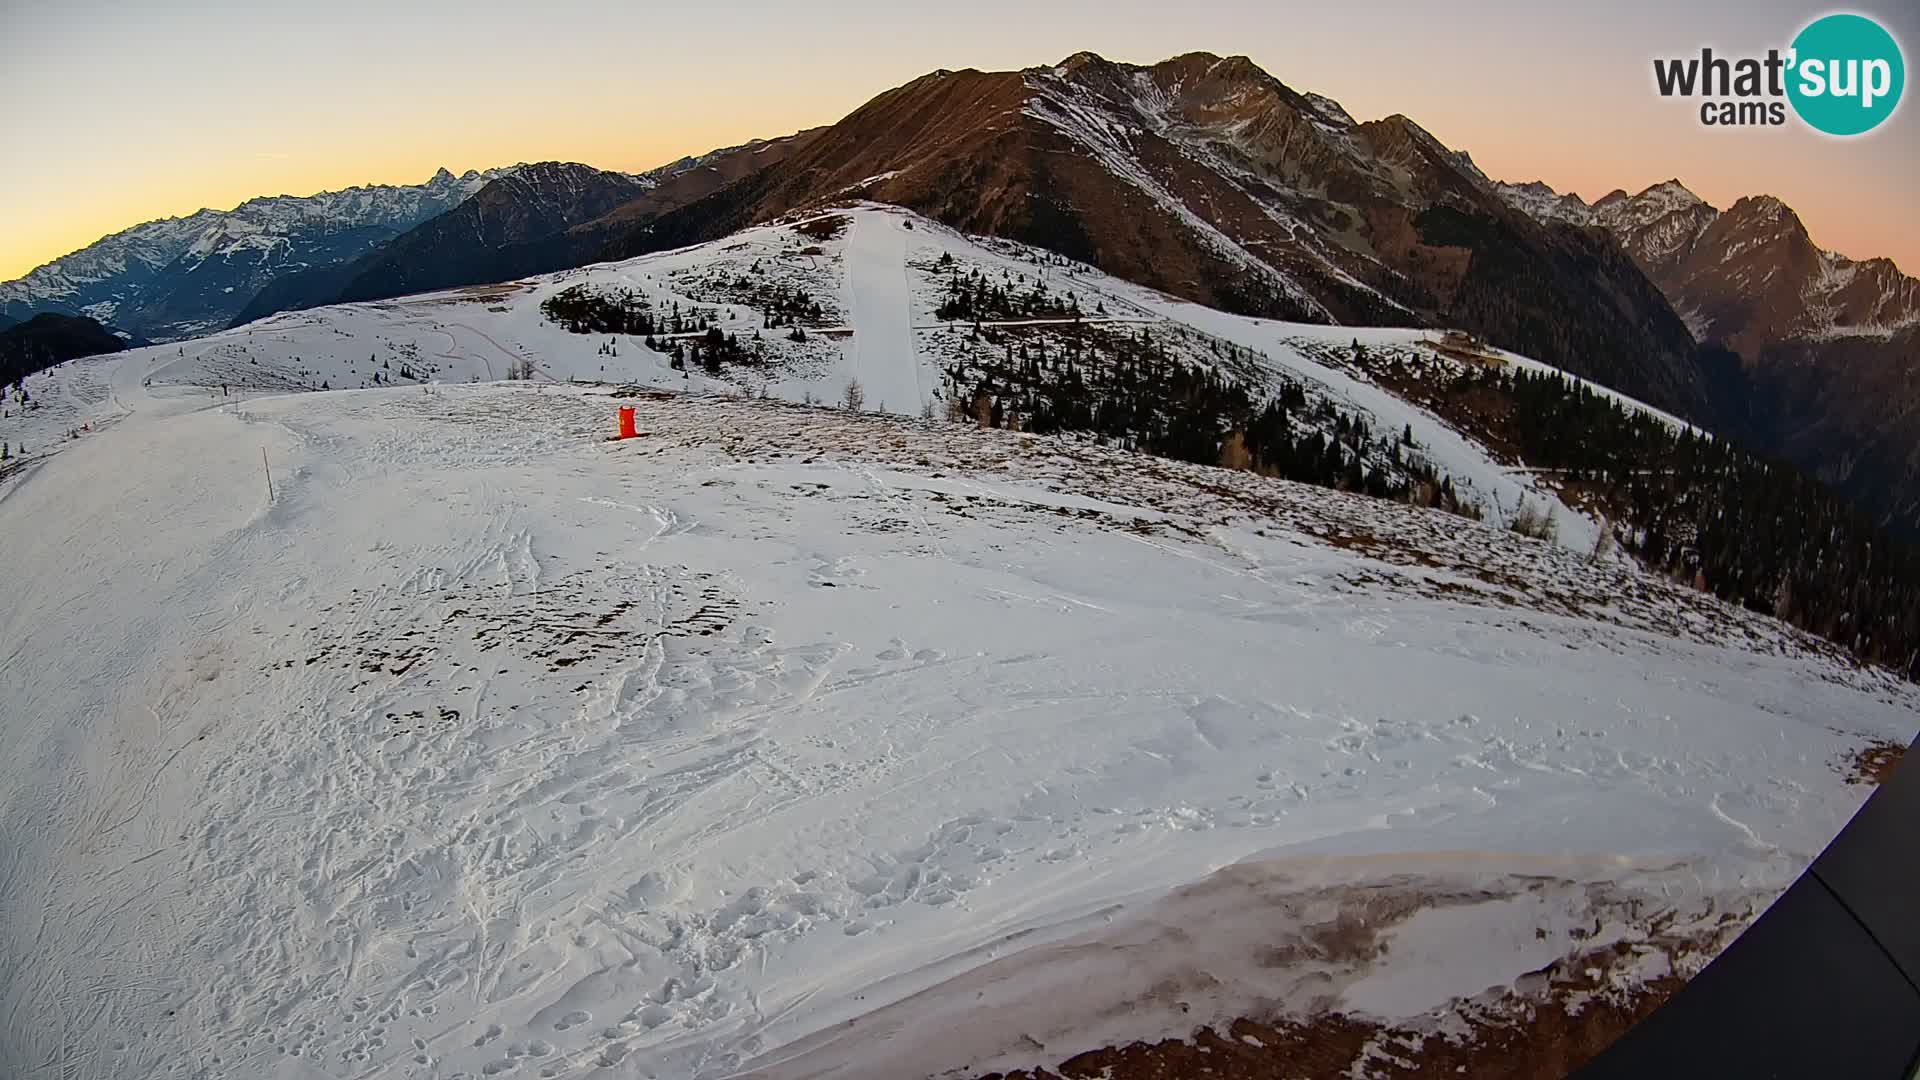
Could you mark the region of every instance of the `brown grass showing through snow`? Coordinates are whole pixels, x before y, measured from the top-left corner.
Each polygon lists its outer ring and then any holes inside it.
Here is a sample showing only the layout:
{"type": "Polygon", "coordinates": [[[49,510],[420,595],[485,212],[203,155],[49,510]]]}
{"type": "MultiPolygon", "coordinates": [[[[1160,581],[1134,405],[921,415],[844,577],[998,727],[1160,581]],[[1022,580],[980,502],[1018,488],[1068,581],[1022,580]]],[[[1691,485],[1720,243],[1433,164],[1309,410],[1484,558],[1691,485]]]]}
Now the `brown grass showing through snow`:
{"type": "Polygon", "coordinates": [[[1849,783],[1878,786],[1888,781],[1902,760],[1907,747],[1899,743],[1879,740],[1855,752],[1849,763],[1848,777],[1849,783]]]}
{"type": "MultiPolygon", "coordinates": [[[[1331,1013],[1307,1021],[1238,1019],[1223,1032],[1204,1028],[1189,1039],[1111,1047],[1078,1055],[1053,1068],[994,1075],[980,1080],[1168,1080],[1203,1077],[1221,1080],[1342,1080],[1357,1075],[1395,1079],[1431,1076],[1470,1076],[1480,1080],[1559,1080],[1589,1061],[1680,989],[1685,979],[1671,975],[1649,981],[1629,996],[1592,993],[1596,985],[1586,968],[1555,977],[1543,999],[1510,994],[1494,1003],[1461,1009],[1467,1034],[1460,1038],[1389,1027],[1361,1018],[1331,1013]]],[[[1590,956],[1585,961],[1604,966],[1608,959],[1590,956]]]]}

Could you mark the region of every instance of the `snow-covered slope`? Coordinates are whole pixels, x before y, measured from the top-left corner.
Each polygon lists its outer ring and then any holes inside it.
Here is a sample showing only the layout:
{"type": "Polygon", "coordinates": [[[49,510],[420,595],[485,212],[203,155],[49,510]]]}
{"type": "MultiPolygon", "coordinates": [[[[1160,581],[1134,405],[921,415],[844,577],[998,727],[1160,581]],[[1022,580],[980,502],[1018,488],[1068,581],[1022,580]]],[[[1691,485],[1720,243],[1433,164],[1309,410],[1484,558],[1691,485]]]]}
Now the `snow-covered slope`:
{"type": "Polygon", "coordinates": [[[856,206],[661,255],[494,286],[292,313],[201,339],[74,361],[27,380],[32,407],[0,406],[0,438],[28,453],[0,467],[0,735],[0,1051],[0,1071],[109,1076],[897,1076],[1010,1068],[1247,1013],[1323,1009],[1414,1026],[1446,1022],[1452,1001],[1618,944],[1615,988],[1697,964],[1801,869],[1865,795],[1843,773],[1863,744],[1908,737],[1918,694],[1777,623],[1586,552],[1594,525],[1558,503],[1561,547],[1494,527],[1547,488],[1375,380],[1355,352],[1444,366],[1459,350],[1420,331],[1315,327],[1232,316],[1172,299],[1018,244],[964,237],[896,208],[856,206]],[[1058,353],[1067,333],[1128,335],[1255,385],[1301,384],[1344,416],[1398,433],[1488,510],[1489,523],[1101,446],[946,422],[950,369],[1034,344],[1058,353]],[[616,299],[704,341],[703,319],[757,359],[683,371],[637,336],[569,333],[542,309],[570,289],[616,299]],[[1281,970],[1252,964],[1385,889],[1395,915],[1366,914],[1384,946],[1281,970]],[[955,323],[935,315],[952,282],[978,272],[1081,314],[955,323]],[[855,379],[881,417],[797,404],[838,401],[855,379]],[[642,439],[607,443],[617,405],[637,407],[642,439]]]}
{"type": "MultiPolygon", "coordinates": [[[[1006,1067],[1265,1008],[1414,1019],[1588,949],[1621,947],[1620,984],[1691,964],[1787,883],[1862,800],[1838,767],[1866,742],[1911,734],[1914,688],[1850,666],[1790,629],[1662,580],[1440,513],[1064,440],[710,394],[628,396],[550,381],[465,385],[523,350],[551,374],[594,370],[723,390],[542,326],[524,298],[566,283],[545,281],[485,295],[309,313],[254,332],[66,364],[37,396],[110,422],[0,487],[0,719],[0,1073],[32,1076],[900,1076],[1006,1067]],[[345,383],[369,348],[439,367],[440,384],[229,398],[191,384],[253,373],[345,383]],[[1385,888],[1397,906],[1363,916],[1386,948],[1282,963],[1291,942],[1385,888]],[[608,443],[615,406],[637,407],[642,439],[608,443]],[[1160,980],[1214,988],[1174,998],[1152,992],[1160,980]],[[1118,941],[1130,966],[1094,973],[1118,941]]],[[[875,267],[940,235],[877,211],[822,247],[853,253],[851,311],[914,299],[875,267]]],[[[724,269],[682,253],[567,278],[691,290],[724,269]]],[[[884,359],[833,344],[769,383],[791,395],[884,359]]],[[[772,264],[788,237],[775,228],[740,237],[727,257],[772,264]]],[[[823,255],[784,260],[786,281],[837,280],[823,255]]],[[[1289,327],[1217,323],[1284,356],[1289,327]]],[[[900,394],[919,360],[871,377],[900,394]]]]}
{"type": "MultiPolygon", "coordinates": [[[[1356,340],[1377,355],[1398,355],[1423,365],[1453,365],[1432,331],[1318,326],[1234,316],[1171,298],[1011,241],[969,238],[897,208],[870,205],[756,229],[698,247],[493,286],[285,314],[216,335],[134,353],[155,386],[202,394],[369,387],[397,382],[462,382],[505,378],[514,364],[530,360],[537,380],[639,381],[802,400],[839,401],[850,381],[862,382],[868,408],[914,416],[927,408],[943,416],[955,391],[945,380],[951,366],[997,361],[1006,345],[977,336],[971,324],[936,317],[946,283],[958,272],[1029,289],[1043,283],[1080,306],[1081,317],[985,320],[982,325],[1058,351],[1062,335],[1101,332],[1149,340],[1186,364],[1218,368],[1270,395],[1290,381],[1335,411],[1380,433],[1413,432],[1407,455],[1435,466],[1494,523],[1506,522],[1526,503],[1551,509],[1564,544],[1584,552],[1594,544],[1595,523],[1566,506],[1519,462],[1501,461],[1443,420],[1401,399],[1344,360],[1356,340]],[[609,297],[630,294],[662,317],[703,313],[762,360],[709,374],[694,363],[681,372],[636,336],[573,334],[547,319],[542,304],[576,287],[609,297]],[[819,306],[802,341],[784,325],[766,325],[779,303],[796,297],[819,306]]],[[[0,437],[42,451],[91,415],[82,408],[0,417],[0,437]]],[[[66,373],[54,372],[28,381],[29,392],[51,403],[69,396],[66,373]]],[[[1531,368],[1524,358],[1493,354],[1531,368]]]]}

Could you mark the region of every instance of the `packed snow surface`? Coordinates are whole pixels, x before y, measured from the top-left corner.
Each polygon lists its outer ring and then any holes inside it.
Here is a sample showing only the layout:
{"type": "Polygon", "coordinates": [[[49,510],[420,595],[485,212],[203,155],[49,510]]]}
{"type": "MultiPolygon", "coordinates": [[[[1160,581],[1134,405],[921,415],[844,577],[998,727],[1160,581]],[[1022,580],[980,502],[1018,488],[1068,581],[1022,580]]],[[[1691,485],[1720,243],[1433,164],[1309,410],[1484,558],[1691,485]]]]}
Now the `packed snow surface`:
{"type": "MultiPolygon", "coordinates": [[[[1117,1039],[1173,1034],[1237,1010],[1328,1005],[1391,1018],[1519,980],[1577,944],[1641,943],[1654,917],[1707,926],[1750,918],[1820,850],[1866,795],[1839,767],[1867,741],[1911,737],[1916,694],[1783,626],[1634,570],[1442,514],[1065,440],[756,399],[663,367],[619,372],[688,391],[624,397],[559,380],[610,360],[498,296],[327,310],[204,340],[65,364],[33,393],[84,433],[0,482],[0,734],[0,1075],[30,1077],[898,1077],[1049,1061],[1117,1039]],[[1334,915],[1355,885],[1446,896],[1382,922],[1384,949],[1303,969],[1255,963],[1334,915]],[[452,382],[339,390],[376,342],[405,340],[452,382]],[[532,355],[546,379],[471,386],[469,368],[532,355]],[[1154,975],[1200,973],[1212,989],[1175,1002],[1153,998],[1154,975]],[[642,438],[609,443],[616,406],[636,406],[642,438]],[[331,393],[270,393],[327,377],[331,393]]],[[[835,344],[797,359],[901,393],[930,361],[835,344]]],[[[920,294],[864,268],[848,272],[856,341],[876,318],[896,347],[920,324],[868,314],[920,294]]],[[[889,259],[928,241],[927,226],[863,218],[831,245],[889,259]]],[[[574,273],[666,288],[691,254],[574,273]]]]}

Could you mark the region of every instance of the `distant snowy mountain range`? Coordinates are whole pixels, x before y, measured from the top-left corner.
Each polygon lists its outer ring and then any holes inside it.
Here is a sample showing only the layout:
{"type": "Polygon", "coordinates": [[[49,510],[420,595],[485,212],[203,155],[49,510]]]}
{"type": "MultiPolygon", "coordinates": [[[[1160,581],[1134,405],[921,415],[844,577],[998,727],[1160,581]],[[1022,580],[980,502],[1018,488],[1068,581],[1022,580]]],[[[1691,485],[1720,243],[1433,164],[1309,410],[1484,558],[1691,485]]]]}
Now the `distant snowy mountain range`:
{"type": "Polygon", "coordinates": [[[238,325],[278,312],[338,302],[381,299],[452,286],[497,282],[594,262],[608,238],[657,213],[690,202],[780,158],[802,135],[783,139],[761,140],[681,159],[640,175],[609,172],[578,164],[554,162],[517,166],[447,212],[429,219],[358,258],[280,276],[258,292],[231,320],[238,325]]]}
{"type": "Polygon", "coordinates": [[[282,274],[256,292],[228,321],[241,323],[277,311],[345,299],[372,299],[462,284],[520,276],[509,254],[515,246],[632,200],[656,186],[653,178],[605,171],[574,163],[544,162],[510,168],[444,212],[425,219],[351,258],[282,274]]]}
{"type": "Polygon", "coordinates": [[[681,159],[638,176],[565,162],[543,162],[455,174],[443,169],[421,185],[370,185],[305,197],[277,196],[252,199],[229,211],[208,210],[134,226],[0,285],[0,317],[18,322],[40,312],[87,316],[135,337],[162,342],[197,336],[273,312],[347,299],[374,299],[453,285],[499,280],[591,262],[606,238],[590,222],[617,210],[608,230],[653,206],[676,206],[737,178],[744,163],[760,167],[780,158],[784,140],[762,140],[681,159]]]}
{"type": "Polygon", "coordinates": [[[1559,194],[1543,183],[1495,185],[1510,204],[1539,220],[1605,228],[1677,305],[1698,339],[1722,341],[1744,354],[1783,340],[1828,340],[1851,337],[1887,339],[1920,324],[1920,284],[1886,259],[1855,260],[1814,245],[1795,212],[1774,196],[1743,197],[1725,212],[1710,205],[1675,179],[1652,186],[1634,196],[1618,189],[1589,206],[1575,194],[1559,194]]]}
{"type": "Polygon", "coordinates": [[[0,284],[0,313],[19,320],[42,310],[79,314],[153,340],[173,340],[222,328],[264,285],[282,275],[357,258],[418,224],[457,206],[490,182],[515,172],[510,168],[452,174],[444,168],[420,185],[369,185],[304,197],[274,196],[252,199],[229,211],[203,209],[192,214],[137,225],[38,268],[19,280],[0,284]]]}

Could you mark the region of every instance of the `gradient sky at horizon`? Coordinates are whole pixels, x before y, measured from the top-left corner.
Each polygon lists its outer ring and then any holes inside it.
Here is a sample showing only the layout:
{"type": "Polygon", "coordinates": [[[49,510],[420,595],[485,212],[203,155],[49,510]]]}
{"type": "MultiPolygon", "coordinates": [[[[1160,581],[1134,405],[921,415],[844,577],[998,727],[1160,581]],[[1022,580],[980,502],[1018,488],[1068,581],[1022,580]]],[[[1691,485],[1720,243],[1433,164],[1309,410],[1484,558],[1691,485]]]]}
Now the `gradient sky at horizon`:
{"type": "MultiPolygon", "coordinates": [[[[421,183],[433,172],[555,158],[634,172],[692,153],[835,121],[874,95],[935,68],[1009,69],[1051,63],[1083,49],[1142,64],[1192,50],[1246,55],[1294,89],[1333,96],[1361,121],[1404,112],[1500,180],[1542,180],[1590,199],[1676,177],[1719,207],[1747,194],[1774,193],[1800,212],[1816,242],[1857,258],[1887,256],[1920,275],[1920,107],[1908,100],[1882,129],[1853,141],[1824,138],[1799,125],[1719,131],[1700,126],[1696,103],[1660,99],[1653,90],[1652,57],[1696,55],[1703,44],[1732,55],[1759,55],[1832,6],[1776,0],[1637,1],[1568,7],[1500,0],[1471,5],[1353,0],[1301,8],[1266,2],[1180,3],[975,0],[965,5],[843,0],[644,5],[562,0],[539,3],[340,0],[326,4],[208,0],[182,4],[65,0],[0,0],[0,137],[12,166],[0,171],[0,281],[144,220],[234,205],[257,194],[303,194],[364,183],[421,183]]],[[[1920,48],[1920,5],[1877,3],[1846,8],[1876,17],[1901,40],[1910,69],[1920,48]]]]}

